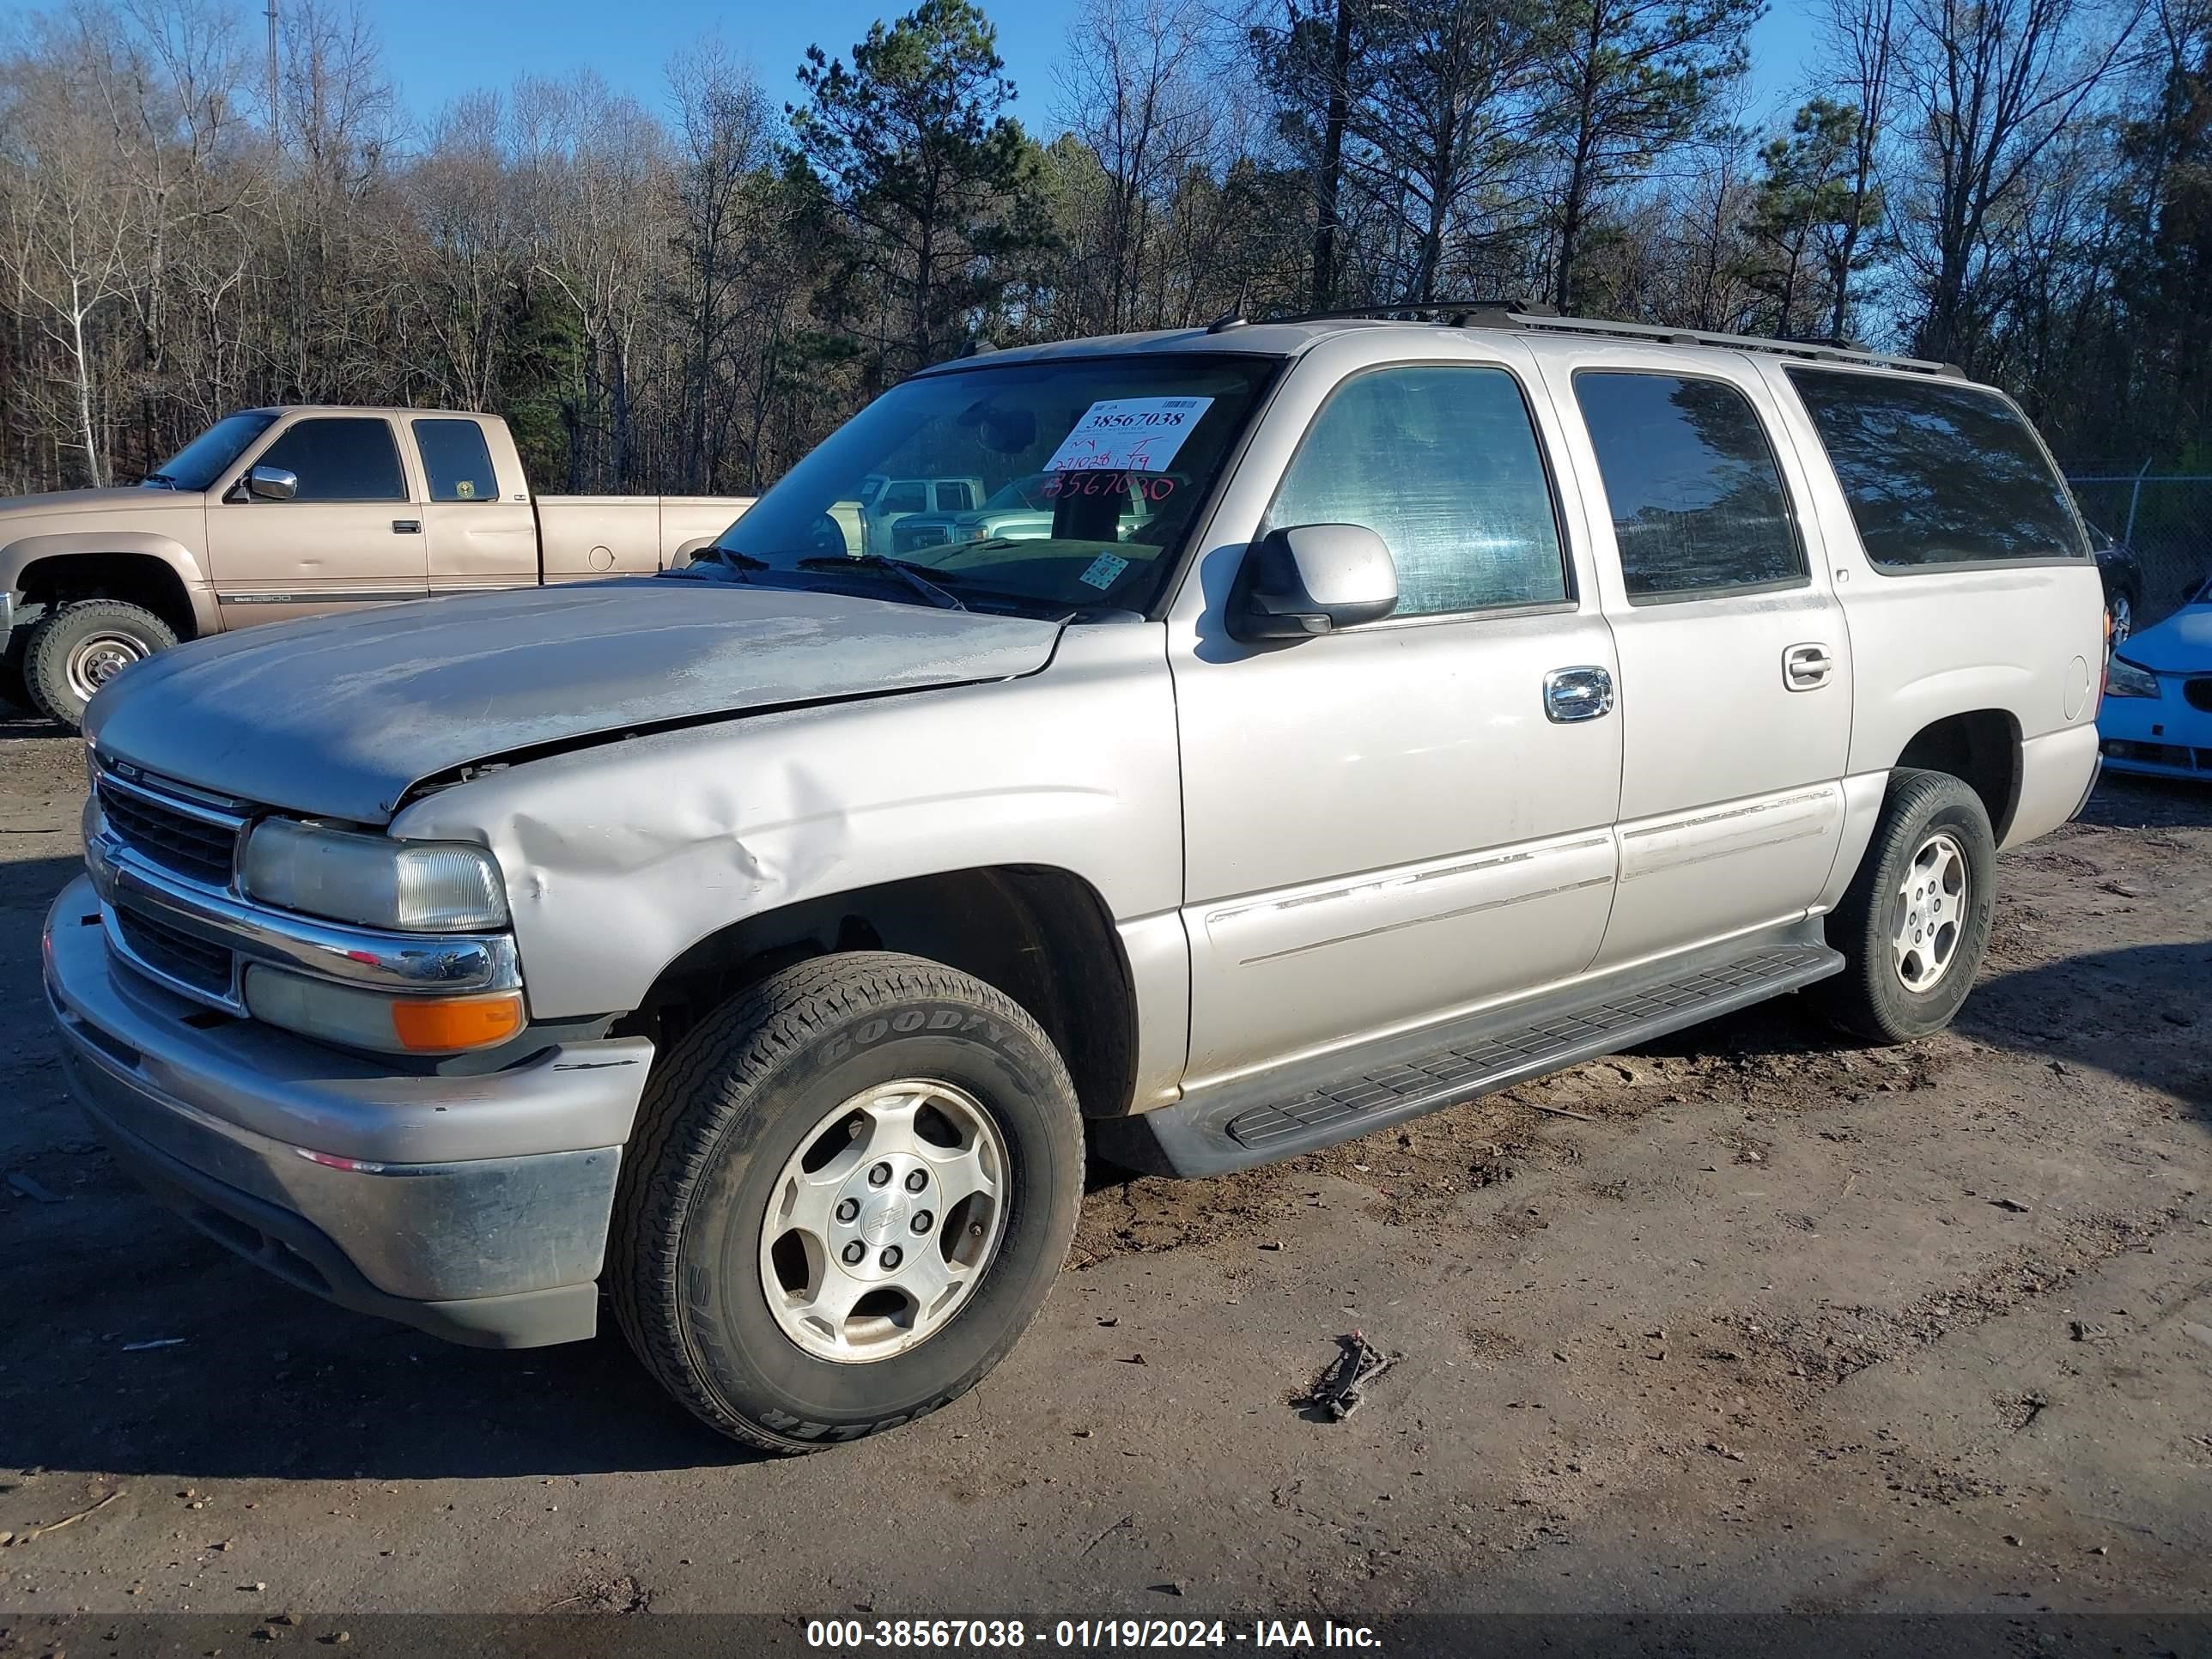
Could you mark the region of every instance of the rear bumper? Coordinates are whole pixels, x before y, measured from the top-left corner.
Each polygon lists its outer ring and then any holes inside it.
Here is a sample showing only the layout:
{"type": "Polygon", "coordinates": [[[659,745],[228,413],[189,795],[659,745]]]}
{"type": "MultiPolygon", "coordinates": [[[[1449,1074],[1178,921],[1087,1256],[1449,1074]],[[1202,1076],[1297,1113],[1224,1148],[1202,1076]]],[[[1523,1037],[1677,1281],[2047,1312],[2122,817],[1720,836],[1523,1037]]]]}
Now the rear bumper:
{"type": "Polygon", "coordinates": [[[211,1012],[161,990],[118,963],[109,951],[88,882],[65,889],[49,914],[44,945],[46,985],[70,1085],[97,1130],[135,1178],[204,1231],[289,1282],[343,1304],[475,1346],[524,1346],[589,1337],[596,1328],[596,1293],[619,1161],[652,1054],[638,1039],[556,1047],[507,1071],[481,1076],[378,1075],[378,1066],[211,1012]]]}

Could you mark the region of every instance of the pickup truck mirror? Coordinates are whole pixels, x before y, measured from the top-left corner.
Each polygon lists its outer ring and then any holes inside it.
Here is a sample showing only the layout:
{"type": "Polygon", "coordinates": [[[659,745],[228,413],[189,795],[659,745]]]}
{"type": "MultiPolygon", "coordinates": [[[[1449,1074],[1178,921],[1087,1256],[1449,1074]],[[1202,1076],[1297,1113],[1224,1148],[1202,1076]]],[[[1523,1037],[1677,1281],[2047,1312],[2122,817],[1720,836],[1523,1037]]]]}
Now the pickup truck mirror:
{"type": "Polygon", "coordinates": [[[1249,548],[1233,582],[1226,607],[1228,632],[1236,639],[1249,641],[1304,639],[1388,617],[1400,598],[1394,560],[1382,538],[1366,526],[1342,524],[1314,524],[1273,529],[1249,548]]]}
{"type": "Polygon", "coordinates": [[[281,468],[256,465],[247,473],[246,482],[247,494],[257,499],[272,501],[290,501],[295,497],[298,489],[298,479],[295,473],[281,468]]]}

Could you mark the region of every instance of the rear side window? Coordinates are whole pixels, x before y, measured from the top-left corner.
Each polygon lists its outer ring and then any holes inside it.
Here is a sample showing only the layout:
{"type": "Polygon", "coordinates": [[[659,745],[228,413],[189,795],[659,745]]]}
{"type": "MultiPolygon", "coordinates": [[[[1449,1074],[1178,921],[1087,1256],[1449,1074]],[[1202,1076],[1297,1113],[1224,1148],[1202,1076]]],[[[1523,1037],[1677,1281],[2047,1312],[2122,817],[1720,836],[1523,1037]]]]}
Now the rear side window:
{"type": "Polygon", "coordinates": [[[1628,598],[1641,603],[1791,584],[1805,580],[1805,566],[1774,453],[1754,409],[1740,389],[1718,380],[1635,372],[1583,371],[1574,378],[1577,396],[1596,457],[1614,531],[1628,598]]]}
{"type": "Polygon", "coordinates": [[[965,482],[940,483],[937,487],[938,507],[943,511],[953,512],[971,510],[975,505],[971,487],[965,482]]]}
{"type": "Polygon", "coordinates": [[[304,419],[284,431],[254,463],[293,472],[299,481],[295,501],[377,501],[404,500],[406,495],[397,446],[389,422],[380,417],[346,416],[304,419]]]}
{"type": "Polygon", "coordinates": [[[2088,552],[2061,483],[2024,420],[2002,399],[1984,390],[1931,380],[1792,368],[1786,371],[1810,416],[1843,489],[1867,556],[1875,566],[1895,572],[1970,562],[2083,557],[2088,552]]]}
{"type": "Polygon", "coordinates": [[[430,501],[441,502],[497,500],[500,494],[482,427],[474,421],[445,418],[422,418],[410,422],[429,483],[430,501]]]}
{"type": "Polygon", "coordinates": [[[1376,531],[1394,556],[1401,595],[1394,616],[1413,617],[1563,600],[1568,595],[1552,495],[1530,418],[1517,383],[1501,369],[1457,366],[1413,366],[1369,372],[1339,387],[1316,416],[1283,480],[1267,519],[1269,528],[1320,523],[1357,523],[1376,531]]]}

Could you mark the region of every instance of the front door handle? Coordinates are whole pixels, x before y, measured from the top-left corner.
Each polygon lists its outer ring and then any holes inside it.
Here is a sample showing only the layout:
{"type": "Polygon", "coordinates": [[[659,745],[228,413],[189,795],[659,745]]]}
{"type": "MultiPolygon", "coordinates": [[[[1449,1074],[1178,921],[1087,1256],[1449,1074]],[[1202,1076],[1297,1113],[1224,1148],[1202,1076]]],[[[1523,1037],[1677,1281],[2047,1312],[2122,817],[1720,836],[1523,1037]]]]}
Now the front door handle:
{"type": "Polygon", "coordinates": [[[421,520],[415,519],[396,519],[391,522],[392,530],[395,534],[419,534],[422,528],[421,520]]]}
{"type": "Polygon", "coordinates": [[[1543,702],[1547,719],[1554,723],[1574,723],[1599,718],[1612,711],[1614,699],[1613,682],[1608,669],[1596,665],[1579,665],[1553,670],[1546,674],[1543,684],[1543,702]]]}
{"type": "Polygon", "coordinates": [[[1790,647],[1784,654],[1784,681],[1790,690],[1803,690],[1816,688],[1826,683],[1834,667],[1833,659],[1826,646],[1819,643],[1806,643],[1790,647]]]}

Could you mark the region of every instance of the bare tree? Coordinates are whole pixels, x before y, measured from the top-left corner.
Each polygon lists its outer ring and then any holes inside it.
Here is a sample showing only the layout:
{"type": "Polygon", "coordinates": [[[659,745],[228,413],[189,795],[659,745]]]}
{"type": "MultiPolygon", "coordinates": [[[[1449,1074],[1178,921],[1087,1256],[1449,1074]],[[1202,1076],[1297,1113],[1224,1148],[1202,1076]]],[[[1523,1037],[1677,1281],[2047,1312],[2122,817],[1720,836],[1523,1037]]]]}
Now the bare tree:
{"type": "Polygon", "coordinates": [[[1160,204],[1175,180],[1208,155],[1213,140],[1218,94],[1208,83],[1210,16],[1199,0],[1106,0],[1103,9],[1073,25],[1060,70],[1060,117],[1095,160],[1105,184],[1097,254],[1103,269],[1095,323],[1107,331],[1120,331],[1159,320],[1141,316],[1150,275],[1149,261],[1159,228],[1160,204]]]}
{"type": "Polygon", "coordinates": [[[1877,170],[1893,102],[1898,67],[1896,14],[1899,0],[1827,0],[1819,76],[1838,99],[1858,112],[1850,161],[1847,207],[1826,248],[1831,296],[1830,337],[1839,340],[1850,337],[1853,278],[1872,258],[1867,243],[1881,222],[1885,204],[1877,170]]]}
{"type": "Polygon", "coordinates": [[[82,33],[54,32],[43,60],[11,65],[15,93],[5,128],[6,240],[0,251],[13,287],[46,336],[65,351],[73,393],[75,431],[70,443],[82,453],[85,477],[96,488],[109,481],[105,445],[95,425],[95,357],[98,314],[129,293],[136,239],[143,229],[94,86],[99,64],[85,54],[82,33]]]}
{"type": "Polygon", "coordinates": [[[1922,296],[1917,349],[1936,358],[1973,359],[1992,320],[1992,294],[1984,280],[1996,219],[2013,206],[2039,157],[2093,102],[2122,61],[2142,15],[2138,9],[2109,14],[2088,0],[1901,0],[1912,33],[1899,61],[1900,95],[1912,117],[1917,198],[1903,220],[1903,245],[1922,296]]]}
{"type": "Polygon", "coordinates": [[[716,41],[702,42],[669,67],[680,144],[676,188],[684,295],[679,302],[690,328],[684,476],[693,489],[705,490],[715,468],[708,430],[716,423],[716,368],[730,336],[742,325],[736,299],[757,302],[763,297],[741,288],[763,243],[775,240],[763,198],[772,192],[767,174],[773,159],[769,108],[757,81],[716,41]]]}

